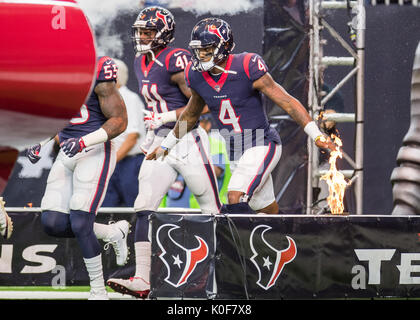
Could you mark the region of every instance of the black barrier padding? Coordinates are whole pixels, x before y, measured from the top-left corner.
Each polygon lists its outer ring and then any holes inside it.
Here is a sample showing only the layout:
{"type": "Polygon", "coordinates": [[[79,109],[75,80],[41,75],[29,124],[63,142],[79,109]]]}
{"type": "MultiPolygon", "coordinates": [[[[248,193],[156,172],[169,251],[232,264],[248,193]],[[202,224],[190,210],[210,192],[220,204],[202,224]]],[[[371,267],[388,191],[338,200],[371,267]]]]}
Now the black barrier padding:
{"type": "MultiPolygon", "coordinates": [[[[420,297],[420,216],[330,216],[286,215],[282,216],[252,215],[211,216],[192,214],[174,214],[156,213],[151,216],[152,263],[151,278],[151,298],[204,299],[277,299],[343,299],[393,297],[406,298],[420,297]],[[191,270],[185,267],[195,254],[196,264],[190,264],[191,270]],[[283,268],[274,268],[277,261],[284,261],[283,268]]],[[[75,239],[62,239],[50,237],[43,232],[38,213],[28,212],[17,213],[9,212],[14,224],[14,232],[10,240],[0,239],[0,286],[52,286],[57,275],[53,270],[54,266],[64,266],[66,285],[88,285],[89,281],[80,250],[75,239]]],[[[117,267],[112,247],[102,252],[105,281],[110,277],[127,278],[134,275],[135,263],[132,231],[129,235],[130,260],[125,267],[117,267]]],[[[135,213],[98,213],[97,222],[125,219],[135,225],[135,213]]]]}
{"type": "MultiPolygon", "coordinates": [[[[89,285],[89,280],[81,252],[75,238],[56,238],[48,236],[43,230],[40,220],[40,212],[13,213],[8,212],[13,221],[14,230],[12,236],[9,240],[0,239],[0,255],[2,262],[0,277],[0,286],[50,286],[54,284],[53,280],[59,273],[51,271],[56,265],[63,266],[65,270],[66,285],[70,286],[79,285],[89,285]],[[39,273],[35,270],[28,273],[28,267],[42,266],[44,263],[47,270],[39,273]],[[11,262],[9,255],[11,249],[11,262]]],[[[135,215],[130,213],[107,214],[99,212],[95,222],[104,223],[126,219],[132,224],[132,231],[128,236],[128,243],[130,252],[129,261],[126,266],[120,267],[116,264],[114,252],[112,246],[102,252],[103,271],[105,280],[111,277],[128,278],[134,275],[135,267],[135,260],[133,243],[134,239],[135,215]]],[[[106,244],[100,240],[101,247],[106,244]]]]}
{"type": "MultiPolygon", "coordinates": [[[[223,299],[233,295],[234,298],[245,299],[248,294],[248,299],[309,299],[319,297],[327,297],[329,292],[324,290],[332,285],[336,286],[335,292],[343,291],[344,283],[350,281],[335,271],[337,261],[342,261],[344,267],[346,260],[345,250],[337,251],[336,248],[347,248],[345,242],[348,238],[348,228],[345,220],[336,221],[332,230],[331,224],[321,218],[316,219],[304,217],[293,219],[273,218],[238,218],[232,217],[228,219],[220,219],[217,225],[216,234],[218,241],[217,251],[219,255],[216,266],[216,277],[218,285],[218,297],[223,299]],[[256,265],[249,260],[254,254],[250,247],[251,230],[260,225],[265,225],[271,228],[264,233],[265,244],[260,240],[263,250],[259,253],[263,258],[272,255],[270,246],[277,250],[287,249],[288,243],[286,236],[293,238],[297,246],[297,254],[295,259],[284,266],[274,285],[266,290],[256,283],[260,280],[256,265]],[[240,259],[246,262],[246,289],[243,283],[244,268],[240,264],[240,259]],[[239,235],[241,239],[242,247],[238,252],[237,246],[239,235]],[[233,242],[233,236],[237,239],[233,242]],[[232,232],[236,228],[237,232],[232,232]],[[321,273],[325,277],[320,277],[321,273]]],[[[272,275],[272,270],[275,260],[270,259],[270,268],[260,265],[260,271],[263,275],[261,281],[272,275]]]]}
{"type": "Polygon", "coordinates": [[[214,267],[215,251],[213,218],[208,216],[196,215],[185,215],[151,214],[152,236],[152,250],[151,289],[150,298],[163,297],[202,298],[214,298],[215,296],[213,285],[214,279],[214,267]],[[190,250],[196,250],[199,246],[205,253],[205,257],[199,258],[198,263],[194,264],[194,253],[190,250]],[[184,284],[182,283],[186,276],[188,281],[184,284]],[[206,243],[200,244],[200,239],[206,243]]]}

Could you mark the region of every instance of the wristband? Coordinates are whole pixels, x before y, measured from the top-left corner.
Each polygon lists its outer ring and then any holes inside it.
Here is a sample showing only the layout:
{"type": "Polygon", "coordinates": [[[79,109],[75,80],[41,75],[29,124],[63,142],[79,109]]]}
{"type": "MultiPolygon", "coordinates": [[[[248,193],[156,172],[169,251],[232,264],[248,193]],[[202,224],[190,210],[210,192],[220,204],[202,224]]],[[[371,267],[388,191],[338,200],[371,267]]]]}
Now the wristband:
{"type": "Polygon", "coordinates": [[[170,122],[175,122],[177,121],[176,110],[172,110],[174,111],[164,112],[159,114],[160,118],[160,119],[164,124],[170,122]]]}
{"type": "Polygon", "coordinates": [[[314,121],[310,121],[309,124],[308,122],[304,128],[304,132],[315,141],[319,136],[323,136],[323,134],[318,127],[314,121]]]}
{"type": "Polygon", "coordinates": [[[173,148],[178,142],[179,140],[174,134],[173,130],[171,130],[168,134],[166,138],[162,141],[161,145],[161,149],[162,148],[166,150],[173,148]]]}
{"type": "Polygon", "coordinates": [[[319,139],[321,142],[325,142],[327,141],[324,136],[325,135],[320,134],[322,135],[317,136],[314,140],[314,142],[317,142],[319,139]]]}
{"type": "Polygon", "coordinates": [[[103,143],[107,141],[108,139],[108,135],[106,131],[102,128],[99,128],[99,129],[84,136],[82,138],[85,145],[87,147],[101,143],[103,143]]]}

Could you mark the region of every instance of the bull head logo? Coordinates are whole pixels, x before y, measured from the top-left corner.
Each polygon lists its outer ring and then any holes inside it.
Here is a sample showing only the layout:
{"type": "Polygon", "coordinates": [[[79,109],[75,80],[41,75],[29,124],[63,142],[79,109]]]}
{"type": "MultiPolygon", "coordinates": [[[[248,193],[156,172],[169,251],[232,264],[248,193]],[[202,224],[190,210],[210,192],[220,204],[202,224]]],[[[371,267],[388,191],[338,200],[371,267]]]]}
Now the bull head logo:
{"type": "Polygon", "coordinates": [[[222,26],[216,27],[213,23],[212,25],[208,25],[208,32],[215,34],[216,36],[225,41],[228,41],[229,39],[229,37],[225,28],[222,28],[222,26]]]}
{"type": "Polygon", "coordinates": [[[175,287],[178,287],[186,283],[198,264],[207,258],[209,250],[207,243],[200,236],[194,236],[198,242],[198,246],[192,249],[187,249],[176,242],[172,236],[172,232],[180,227],[173,224],[164,224],[158,228],[156,235],[157,242],[162,252],[159,257],[165,265],[167,269],[167,277],[163,280],[175,287]],[[165,249],[161,242],[165,237],[166,234],[172,244],[165,249]]]}
{"type": "Polygon", "coordinates": [[[253,255],[250,259],[258,270],[259,277],[257,283],[261,287],[266,290],[272,287],[276,282],[285,265],[293,261],[296,256],[297,250],[296,244],[294,240],[286,235],[288,242],[288,248],[281,250],[277,250],[266,241],[264,237],[265,232],[273,228],[266,225],[259,225],[252,230],[250,237],[250,245],[253,255]]]}
{"type": "Polygon", "coordinates": [[[158,11],[156,13],[156,19],[158,19],[162,20],[162,21],[168,30],[170,30],[172,29],[169,24],[169,22],[170,24],[172,19],[166,14],[162,13],[158,11]]]}

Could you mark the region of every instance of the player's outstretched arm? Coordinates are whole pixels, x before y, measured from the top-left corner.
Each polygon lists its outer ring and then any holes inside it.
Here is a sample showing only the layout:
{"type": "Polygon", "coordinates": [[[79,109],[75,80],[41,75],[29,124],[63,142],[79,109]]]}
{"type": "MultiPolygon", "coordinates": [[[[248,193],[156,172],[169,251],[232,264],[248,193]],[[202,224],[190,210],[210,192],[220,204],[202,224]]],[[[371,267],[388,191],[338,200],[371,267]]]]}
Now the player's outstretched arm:
{"type": "Polygon", "coordinates": [[[265,73],[262,77],[253,82],[253,88],[261,92],[289,114],[305,131],[315,142],[318,147],[332,150],[336,150],[336,147],[329,137],[323,134],[304,107],[298,100],[289,94],[288,94],[286,90],[276,82],[274,80],[269,73],[265,73]]]}

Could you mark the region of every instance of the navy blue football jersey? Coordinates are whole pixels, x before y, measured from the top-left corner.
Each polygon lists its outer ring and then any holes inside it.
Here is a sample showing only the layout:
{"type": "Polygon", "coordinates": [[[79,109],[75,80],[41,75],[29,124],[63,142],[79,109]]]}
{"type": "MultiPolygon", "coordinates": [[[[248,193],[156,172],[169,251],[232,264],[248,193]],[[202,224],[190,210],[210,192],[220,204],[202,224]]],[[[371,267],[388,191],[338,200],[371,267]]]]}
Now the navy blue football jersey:
{"type": "MultiPolygon", "coordinates": [[[[191,56],[190,52],[184,49],[178,48],[166,47],[157,54],[155,58],[162,64],[160,66],[156,61],[152,61],[146,64],[146,55],[144,54],[134,59],[134,69],[138,81],[140,93],[144,100],[148,110],[157,113],[172,111],[185,106],[188,101],[187,97],[182,93],[177,84],[173,83],[170,79],[172,75],[179,72],[183,72],[190,60],[191,56]]],[[[159,132],[167,132],[174,127],[175,122],[169,122],[154,131],[159,135],[159,132]]]]}
{"type": "MultiPolygon", "coordinates": [[[[71,119],[69,123],[59,134],[60,142],[61,142],[69,138],[79,138],[100,128],[107,120],[101,109],[98,97],[93,89],[89,97],[84,105],[80,109],[79,113],[71,119]]],[[[97,71],[96,80],[93,88],[100,82],[109,81],[116,81],[118,68],[114,61],[109,56],[105,56],[97,58],[97,71]]]]}
{"type": "Polygon", "coordinates": [[[263,108],[262,95],[258,90],[253,89],[252,83],[267,73],[268,69],[264,61],[258,54],[245,52],[240,54],[233,54],[229,55],[225,69],[235,72],[234,74],[224,72],[216,76],[213,75],[209,72],[199,72],[191,68],[191,62],[187,67],[185,71],[185,76],[187,85],[199,94],[207,104],[215,121],[218,125],[221,135],[225,138],[230,156],[230,160],[238,160],[245,150],[257,145],[268,145],[268,143],[273,142],[280,144],[280,137],[276,130],[270,127],[267,116],[263,108]]]}

